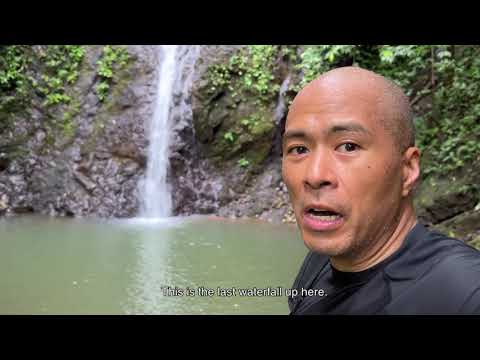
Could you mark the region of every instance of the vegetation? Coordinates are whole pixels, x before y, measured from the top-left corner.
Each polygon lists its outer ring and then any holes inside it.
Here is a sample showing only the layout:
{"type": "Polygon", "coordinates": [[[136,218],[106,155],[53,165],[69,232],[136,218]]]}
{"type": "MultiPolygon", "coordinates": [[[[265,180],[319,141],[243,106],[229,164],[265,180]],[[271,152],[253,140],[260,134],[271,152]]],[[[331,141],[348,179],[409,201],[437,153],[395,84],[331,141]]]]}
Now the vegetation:
{"type": "Polygon", "coordinates": [[[3,46],[0,50],[0,89],[5,96],[2,96],[2,104],[4,108],[10,103],[21,103],[26,100],[29,90],[34,90],[45,97],[44,105],[48,106],[63,103],[67,103],[72,99],[65,92],[66,86],[75,83],[78,77],[78,69],[82,61],[85,49],[81,46],[64,45],[60,46],[55,45],[46,47],[14,46],[3,46]]]}
{"type": "MultiPolygon", "coordinates": [[[[291,46],[258,45],[244,47],[224,62],[211,66],[209,76],[209,92],[212,103],[228,109],[235,109],[234,103],[239,110],[230,110],[228,120],[221,120],[221,127],[215,123],[224,141],[220,146],[215,140],[211,146],[220,148],[222,154],[234,154],[238,166],[251,169],[253,164],[258,164],[268,150],[252,151],[256,144],[269,141],[265,131],[256,131],[263,128],[273,130],[274,107],[278,98],[280,85],[287,75],[290,77],[289,88],[285,94],[288,101],[292,101],[297,92],[309,82],[321,74],[334,68],[345,66],[359,66],[383,75],[403,88],[413,108],[417,143],[422,152],[423,201],[427,197],[431,207],[438,201],[445,203],[459,199],[471,198],[464,207],[464,211],[470,211],[480,192],[478,166],[480,155],[480,45],[325,45],[291,46]],[[433,185],[442,179],[446,187],[441,191],[433,185]],[[240,146],[245,139],[251,142],[249,146],[240,146]],[[245,109],[251,112],[245,116],[245,109]]],[[[223,156],[223,160],[231,158],[223,156]]]]}
{"type": "MultiPolygon", "coordinates": [[[[68,45],[36,46],[27,46],[13,45],[0,47],[0,131],[13,125],[11,121],[13,114],[26,110],[28,107],[41,105],[41,110],[45,115],[44,120],[46,129],[60,129],[65,136],[72,136],[74,132],[73,118],[79,110],[79,101],[72,98],[71,88],[79,78],[79,72],[85,53],[84,46],[68,45]],[[64,116],[57,116],[54,111],[60,105],[64,116]],[[40,103],[34,104],[34,99],[41,99],[40,103]]],[[[49,138],[54,137],[50,133],[49,138]]]]}
{"type": "Polygon", "coordinates": [[[245,159],[247,158],[242,157],[242,158],[238,160],[238,165],[241,167],[246,167],[250,164],[249,160],[245,159]]]}
{"type": "Polygon", "coordinates": [[[224,139],[231,143],[233,143],[235,140],[235,133],[230,131],[229,131],[224,134],[224,139]]]}
{"type": "Polygon", "coordinates": [[[1,93],[0,102],[0,111],[13,110],[14,105],[20,104],[24,101],[28,91],[28,79],[31,75],[26,73],[25,69],[28,64],[28,58],[23,54],[31,49],[29,47],[17,46],[0,46],[0,89],[1,93]]]}
{"type": "Polygon", "coordinates": [[[255,98],[257,104],[266,103],[278,95],[279,84],[275,82],[274,72],[278,55],[281,47],[276,45],[251,45],[241,49],[237,54],[231,56],[227,63],[214,64],[209,70],[211,86],[209,90],[212,94],[220,90],[226,89],[230,91],[232,97],[244,101],[248,98],[255,98]]]}
{"type": "Polygon", "coordinates": [[[480,46],[430,45],[409,45],[401,46],[379,45],[319,45],[307,47],[300,57],[301,61],[295,67],[304,73],[301,82],[296,85],[297,89],[324,72],[335,67],[347,65],[357,65],[377,72],[392,80],[402,87],[410,98],[416,114],[417,142],[426,155],[424,167],[424,177],[433,174],[443,174],[461,168],[465,163],[480,160],[480,142],[478,138],[480,131],[480,58],[480,46]]]}
{"type": "Polygon", "coordinates": [[[124,47],[115,47],[108,45],[103,48],[102,57],[97,62],[98,67],[97,70],[97,74],[101,80],[96,87],[96,92],[99,100],[103,102],[107,96],[111,85],[114,78],[114,74],[126,66],[129,60],[129,55],[127,51],[124,47]]]}
{"type": "MultiPolygon", "coordinates": [[[[271,107],[276,101],[282,80],[279,75],[281,63],[295,58],[296,46],[262,45],[252,45],[242,48],[225,62],[216,64],[209,68],[209,83],[208,94],[213,97],[219,94],[226,93],[230,100],[230,106],[234,111],[242,102],[253,105],[251,113],[236,118],[236,122],[230,124],[230,128],[222,134],[226,147],[220,144],[219,148],[227,157],[232,153],[238,154],[243,145],[236,141],[241,138],[245,142],[251,142],[258,136],[263,137],[274,129],[272,119],[266,115],[271,107]]],[[[255,160],[248,161],[244,158],[239,159],[237,163],[241,167],[246,167],[250,164],[260,162],[268,152],[262,147],[262,151],[256,153],[255,160]]]]}
{"type": "MultiPolygon", "coordinates": [[[[414,110],[417,133],[417,142],[425,155],[424,160],[423,175],[442,174],[462,168],[465,164],[480,160],[480,142],[478,138],[480,131],[480,46],[439,45],[312,45],[301,48],[297,46],[251,45],[234,54],[227,62],[216,64],[210,68],[210,93],[226,92],[238,102],[250,100],[260,107],[275,100],[278,95],[279,85],[283,79],[276,76],[280,62],[293,64],[291,71],[298,74],[295,81],[290,85],[290,92],[293,96],[299,89],[322,73],[337,67],[353,65],[372,70],[385,76],[401,86],[409,97],[414,110]]],[[[243,131],[252,130],[249,118],[240,119],[243,131]]],[[[224,136],[233,144],[233,138],[228,131],[224,136]]]]}
{"type": "MultiPolygon", "coordinates": [[[[40,103],[34,99],[41,99],[41,110],[44,115],[44,123],[47,130],[60,130],[63,135],[70,137],[74,135],[75,128],[74,117],[80,112],[80,100],[75,97],[73,87],[79,77],[82,64],[85,54],[85,46],[71,45],[31,46],[16,45],[0,46],[0,132],[12,126],[11,120],[13,115],[34,106],[40,103]]],[[[107,45],[103,47],[101,58],[98,61],[96,70],[99,80],[95,90],[100,101],[104,101],[108,94],[116,73],[125,67],[129,60],[129,55],[124,47],[107,45]]],[[[54,135],[49,131],[48,138],[50,143],[54,143],[54,135]]]]}
{"type": "MultiPolygon", "coordinates": [[[[277,97],[282,78],[279,74],[281,64],[288,64],[298,75],[290,87],[292,95],[308,82],[324,72],[339,66],[356,65],[375,71],[391,79],[405,89],[415,110],[418,144],[425,154],[424,163],[424,176],[454,171],[469,163],[479,160],[480,144],[478,137],[480,130],[480,47],[464,45],[312,45],[303,47],[279,45],[251,45],[242,48],[225,62],[213,65],[209,70],[209,94],[225,92],[234,100],[231,107],[236,107],[241,102],[254,102],[261,114],[277,97]]],[[[15,113],[29,106],[33,94],[42,98],[44,108],[62,106],[63,116],[52,118],[55,126],[59,126],[67,133],[72,133],[74,127],[72,120],[79,110],[79,102],[69,90],[79,77],[79,72],[85,53],[85,47],[76,45],[31,46],[18,45],[0,46],[0,131],[9,125],[10,113],[15,113]]],[[[124,47],[105,45],[96,70],[99,80],[95,88],[98,99],[103,102],[108,95],[117,72],[126,66],[129,60],[128,53],[124,47]]],[[[243,133],[255,133],[255,129],[265,121],[253,113],[241,118],[234,130],[227,129],[223,134],[223,139],[232,146],[243,133]]]]}

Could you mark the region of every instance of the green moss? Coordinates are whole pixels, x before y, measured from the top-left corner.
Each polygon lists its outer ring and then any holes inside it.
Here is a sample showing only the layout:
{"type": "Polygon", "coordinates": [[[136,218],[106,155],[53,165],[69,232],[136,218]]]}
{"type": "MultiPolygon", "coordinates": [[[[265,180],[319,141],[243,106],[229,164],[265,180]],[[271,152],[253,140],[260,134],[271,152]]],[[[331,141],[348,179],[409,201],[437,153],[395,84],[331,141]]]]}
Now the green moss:
{"type": "Polygon", "coordinates": [[[107,45],[103,47],[101,58],[97,62],[97,75],[99,76],[100,80],[96,87],[96,92],[99,100],[103,102],[109,94],[109,90],[113,82],[118,78],[116,74],[126,67],[130,59],[130,57],[125,47],[119,46],[107,45]]]}
{"type": "Polygon", "coordinates": [[[128,85],[133,79],[130,71],[130,67],[132,64],[130,56],[126,63],[122,63],[121,67],[118,67],[112,78],[111,86],[108,88],[111,93],[111,96],[105,97],[102,107],[97,113],[93,121],[93,131],[82,146],[82,153],[86,153],[93,152],[96,147],[98,139],[103,133],[109,119],[112,119],[112,115],[119,113],[123,110],[118,103],[118,99],[120,99],[121,95],[128,85]]]}
{"type": "Polygon", "coordinates": [[[62,131],[64,136],[68,138],[73,138],[77,127],[77,125],[74,121],[75,117],[80,111],[80,103],[78,99],[74,99],[64,112],[60,127],[62,131]]]}
{"type": "Polygon", "coordinates": [[[74,84],[78,78],[79,74],[79,69],[84,58],[85,50],[83,46],[66,45],[62,46],[54,46],[45,46],[45,51],[39,54],[43,67],[43,73],[41,76],[40,81],[36,81],[31,84],[45,97],[44,105],[49,106],[61,104],[67,104],[71,102],[72,98],[67,92],[69,86],[74,84]]]}
{"type": "Polygon", "coordinates": [[[268,142],[263,142],[257,144],[253,147],[245,152],[245,157],[249,159],[252,166],[255,167],[262,165],[265,160],[270,152],[271,146],[268,142]]]}
{"type": "Polygon", "coordinates": [[[237,113],[226,119],[220,124],[220,129],[212,141],[207,148],[210,157],[220,166],[227,164],[229,160],[233,160],[239,166],[251,170],[255,169],[258,165],[262,164],[269,154],[272,144],[273,135],[275,130],[270,110],[266,108],[262,108],[250,114],[237,113]]]}
{"type": "Polygon", "coordinates": [[[0,46],[0,112],[12,113],[19,108],[23,107],[28,99],[29,81],[30,74],[29,70],[29,66],[31,54],[31,50],[29,46],[23,46],[12,45],[8,46],[0,46]]]}
{"type": "Polygon", "coordinates": [[[278,58],[294,56],[292,51],[286,51],[287,46],[271,45],[249,45],[230,57],[226,63],[215,64],[209,67],[209,87],[206,92],[211,95],[217,94],[222,91],[226,91],[234,99],[243,102],[251,99],[258,104],[268,104],[271,100],[276,98],[280,87],[275,75],[278,65],[278,58]]]}
{"type": "Polygon", "coordinates": [[[254,135],[260,135],[273,129],[273,124],[271,120],[268,115],[265,111],[261,112],[257,112],[252,114],[251,115],[241,119],[240,122],[244,130],[254,135]]]}
{"type": "Polygon", "coordinates": [[[425,208],[433,206],[436,200],[438,200],[439,196],[443,197],[447,197],[453,194],[458,194],[477,193],[479,189],[468,174],[457,172],[456,175],[451,174],[447,176],[432,175],[425,179],[422,183],[419,190],[416,194],[414,201],[416,208],[425,208]]]}
{"type": "Polygon", "coordinates": [[[207,154],[220,166],[231,159],[239,165],[238,161],[244,159],[250,163],[246,168],[254,168],[250,165],[262,163],[268,155],[272,146],[273,135],[275,130],[272,113],[278,94],[281,82],[285,76],[280,64],[286,59],[294,58],[296,53],[291,46],[267,45],[250,45],[242,48],[225,61],[209,66],[207,74],[207,84],[200,92],[200,98],[204,98],[205,106],[200,115],[194,118],[195,133],[199,141],[204,144],[207,154]]]}
{"type": "Polygon", "coordinates": [[[264,112],[262,113],[256,113],[251,117],[252,121],[251,125],[249,128],[250,133],[256,137],[261,136],[265,134],[271,133],[274,129],[274,125],[270,114],[264,112]]]}
{"type": "MultiPolygon", "coordinates": [[[[71,103],[72,98],[68,91],[69,87],[75,83],[78,77],[78,70],[83,60],[85,50],[83,46],[71,45],[29,46],[15,46],[0,46],[0,132],[14,125],[9,121],[14,115],[29,111],[29,106],[37,96],[43,99],[44,111],[48,113],[55,107],[71,103]]],[[[46,126],[54,125],[61,122],[46,122],[46,126]]],[[[51,118],[49,113],[47,120],[51,118]]]]}
{"type": "Polygon", "coordinates": [[[19,136],[14,140],[7,144],[0,144],[0,152],[5,154],[5,157],[10,160],[19,159],[29,155],[29,151],[25,144],[28,140],[31,134],[25,134],[20,136],[19,136]]]}
{"type": "Polygon", "coordinates": [[[480,250],[480,235],[476,236],[473,240],[469,242],[469,246],[470,245],[474,247],[479,250],[480,250]]]}

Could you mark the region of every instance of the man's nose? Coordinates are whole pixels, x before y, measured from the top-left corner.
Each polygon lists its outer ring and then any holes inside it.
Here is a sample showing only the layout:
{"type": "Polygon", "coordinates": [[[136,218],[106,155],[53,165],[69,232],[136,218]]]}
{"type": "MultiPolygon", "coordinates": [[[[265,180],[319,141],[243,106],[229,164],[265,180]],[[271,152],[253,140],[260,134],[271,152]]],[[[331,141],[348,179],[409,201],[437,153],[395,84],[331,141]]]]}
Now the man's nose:
{"type": "Polygon", "coordinates": [[[305,186],[306,186],[312,189],[319,189],[325,187],[337,187],[337,181],[334,166],[334,160],[329,155],[327,151],[318,149],[311,153],[309,161],[306,168],[306,172],[304,180],[305,186]]]}

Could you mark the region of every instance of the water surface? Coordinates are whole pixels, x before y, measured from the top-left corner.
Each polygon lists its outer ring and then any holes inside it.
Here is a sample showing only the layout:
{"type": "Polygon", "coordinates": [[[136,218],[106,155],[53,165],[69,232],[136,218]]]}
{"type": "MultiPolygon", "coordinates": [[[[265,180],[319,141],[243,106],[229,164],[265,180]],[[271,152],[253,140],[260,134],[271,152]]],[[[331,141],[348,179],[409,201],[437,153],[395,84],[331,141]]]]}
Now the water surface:
{"type": "Polygon", "coordinates": [[[248,221],[236,221],[216,220],[204,217],[116,220],[105,221],[97,220],[34,217],[0,218],[0,314],[288,314],[286,296],[239,296],[239,289],[290,288],[306,251],[295,227],[248,221]],[[172,296],[166,293],[167,286],[183,290],[188,288],[195,292],[194,296],[172,296]],[[236,296],[219,296],[218,289],[236,289],[236,296]],[[213,296],[201,296],[197,290],[201,287],[215,291],[213,296]]]}

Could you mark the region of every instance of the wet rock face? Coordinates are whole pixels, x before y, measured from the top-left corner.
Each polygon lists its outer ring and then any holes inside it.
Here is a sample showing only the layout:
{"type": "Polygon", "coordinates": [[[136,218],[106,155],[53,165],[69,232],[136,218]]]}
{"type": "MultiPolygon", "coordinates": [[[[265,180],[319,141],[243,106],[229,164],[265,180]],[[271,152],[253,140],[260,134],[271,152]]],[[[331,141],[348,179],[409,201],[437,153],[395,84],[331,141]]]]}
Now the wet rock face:
{"type": "Polygon", "coordinates": [[[178,59],[180,63],[181,72],[178,76],[174,91],[173,104],[171,111],[172,127],[169,180],[172,185],[173,213],[187,215],[196,213],[205,214],[215,213],[218,209],[222,200],[221,194],[225,188],[226,179],[220,170],[213,166],[211,160],[202,147],[193,124],[195,119],[202,110],[203,103],[196,98],[197,87],[208,86],[208,82],[204,78],[211,64],[227,59],[239,46],[181,46],[179,50],[178,59]]]}
{"type": "Polygon", "coordinates": [[[433,225],[439,224],[455,217],[460,214],[473,210],[480,201],[478,192],[473,185],[478,183],[477,175],[472,176],[468,174],[457,174],[459,175],[442,176],[444,177],[433,176],[424,181],[419,188],[415,197],[415,203],[418,217],[424,222],[433,225]]]}
{"type": "MultiPolygon", "coordinates": [[[[205,213],[214,213],[221,216],[259,216],[265,212],[271,212],[271,205],[278,197],[276,188],[281,180],[280,159],[275,142],[279,140],[277,133],[281,125],[279,120],[285,114],[285,108],[278,116],[277,99],[264,106],[260,112],[254,99],[244,99],[242,103],[233,99],[228,89],[219,89],[215,92],[208,91],[212,88],[208,70],[211,65],[226,63],[232,55],[239,51],[243,46],[201,46],[196,54],[191,81],[187,91],[177,101],[173,110],[174,128],[172,150],[170,159],[171,169],[170,177],[173,191],[174,212],[178,214],[205,213]],[[190,112],[178,115],[179,104],[186,104],[190,112]],[[247,166],[239,166],[241,157],[248,160],[247,166]],[[236,134],[234,140],[228,138],[228,133],[236,134]]],[[[286,210],[282,208],[276,212],[281,215],[270,216],[280,221],[286,210]]],[[[184,67],[184,72],[190,73],[190,67],[184,67]]]]}
{"type": "Polygon", "coordinates": [[[125,217],[135,215],[138,207],[137,184],[144,171],[146,161],[145,150],[148,140],[144,136],[145,122],[150,118],[155,94],[157,61],[155,49],[149,46],[128,46],[130,60],[126,68],[115,74],[107,99],[102,103],[96,95],[95,88],[99,81],[96,71],[96,64],[102,52],[102,46],[88,46],[78,80],[71,90],[80,103],[78,114],[71,121],[76,125],[73,136],[65,136],[59,131],[52,134],[44,125],[48,118],[62,115],[62,109],[48,110],[42,106],[42,99],[32,97],[32,109],[14,119],[16,126],[12,133],[2,135],[3,144],[16,146],[18,154],[9,151],[8,156],[0,154],[0,213],[16,213],[29,211],[44,214],[68,216],[82,216],[91,215],[125,217]]]}
{"type": "Polygon", "coordinates": [[[478,186],[480,182],[480,170],[475,162],[471,167],[459,171],[453,174],[446,174],[443,176],[432,176],[422,183],[416,194],[415,201],[417,215],[422,222],[443,233],[456,238],[469,242],[477,241],[476,246],[480,249],[480,194],[478,186]]]}
{"type": "Polygon", "coordinates": [[[237,53],[243,47],[237,46],[229,47],[203,47],[201,56],[203,60],[196,72],[197,81],[193,81],[192,98],[193,126],[195,133],[195,137],[204,156],[217,163],[218,167],[229,167],[228,160],[237,159],[241,155],[248,159],[254,165],[261,165],[269,154],[272,147],[272,143],[275,132],[275,118],[276,98],[268,103],[259,104],[255,96],[238,95],[236,90],[229,86],[214,86],[211,79],[208,69],[213,65],[228,63],[231,56],[237,53]]]}
{"type": "MultiPolygon", "coordinates": [[[[79,103],[79,110],[73,119],[75,126],[73,136],[65,136],[59,131],[52,133],[44,125],[47,119],[61,117],[65,109],[47,109],[42,106],[42,99],[32,96],[32,105],[27,112],[16,114],[14,131],[2,134],[0,141],[0,215],[28,212],[66,216],[78,216],[127,217],[136,215],[139,207],[138,185],[146,170],[149,122],[153,113],[158,77],[158,52],[152,46],[128,46],[131,61],[125,69],[116,74],[108,97],[103,103],[99,101],[94,88],[98,85],[97,64],[102,52],[102,46],[88,46],[78,80],[70,89],[79,103]]],[[[271,153],[276,133],[275,110],[276,104],[274,100],[255,122],[251,132],[237,138],[234,147],[224,141],[225,132],[235,130],[243,118],[253,113],[255,109],[253,102],[247,101],[236,109],[228,93],[208,94],[209,80],[207,74],[210,65],[224,62],[243,46],[179,46],[178,58],[181,70],[178,74],[171,106],[171,120],[172,124],[169,173],[175,214],[216,214],[228,216],[260,216],[264,213],[270,214],[276,199],[282,196],[277,189],[280,182],[279,158],[271,153]],[[238,165],[238,154],[246,154],[251,162],[248,169],[238,165]]]]}

